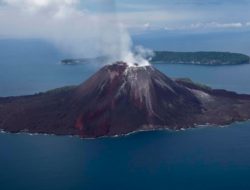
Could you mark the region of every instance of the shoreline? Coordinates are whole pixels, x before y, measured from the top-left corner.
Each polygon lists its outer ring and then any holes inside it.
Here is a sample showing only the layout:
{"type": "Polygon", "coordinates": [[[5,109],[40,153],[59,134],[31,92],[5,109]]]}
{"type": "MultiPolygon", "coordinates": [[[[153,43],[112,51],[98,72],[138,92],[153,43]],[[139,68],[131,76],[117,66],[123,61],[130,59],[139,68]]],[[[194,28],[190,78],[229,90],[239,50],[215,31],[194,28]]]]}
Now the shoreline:
{"type": "Polygon", "coordinates": [[[152,132],[162,132],[160,131],[168,132],[172,132],[170,133],[177,132],[182,132],[190,130],[200,129],[213,128],[226,128],[230,127],[235,124],[241,124],[245,123],[250,122],[250,118],[245,120],[232,122],[231,124],[220,125],[207,123],[207,124],[198,125],[192,126],[194,127],[175,129],[163,128],[159,128],[148,130],[142,130],[144,129],[138,130],[124,134],[107,136],[93,137],[82,137],[78,135],[62,135],[43,133],[30,133],[26,131],[20,132],[14,133],[16,132],[11,132],[0,129],[0,134],[10,134],[17,135],[22,134],[20,135],[35,136],[46,136],[65,137],[74,138],[82,140],[91,140],[106,139],[110,138],[110,139],[127,137],[133,135],[141,133],[152,132]]]}

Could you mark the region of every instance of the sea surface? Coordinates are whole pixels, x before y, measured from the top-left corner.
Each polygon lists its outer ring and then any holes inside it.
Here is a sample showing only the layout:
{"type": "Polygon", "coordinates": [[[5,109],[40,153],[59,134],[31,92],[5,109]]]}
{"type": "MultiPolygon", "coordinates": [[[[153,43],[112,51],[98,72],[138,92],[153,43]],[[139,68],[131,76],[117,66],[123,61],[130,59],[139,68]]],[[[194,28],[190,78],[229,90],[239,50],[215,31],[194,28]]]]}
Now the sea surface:
{"type": "MultiPolygon", "coordinates": [[[[250,122],[233,123],[228,127],[213,126],[174,132],[168,131],[143,132],[116,138],[82,139],[76,137],[43,135],[15,134],[0,133],[0,190],[20,189],[31,190],[46,190],[50,189],[57,190],[107,190],[111,189],[124,190],[140,189],[147,190],[157,189],[172,190],[218,190],[250,190],[250,122]]],[[[67,85],[74,85],[79,84],[85,80],[101,67],[100,65],[92,65],[64,66],[59,64],[60,60],[68,56],[47,43],[34,40],[33,42],[22,40],[17,41],[7,40],[0,40],[0,96],[13,96],[31,94],[67,85]]],[[[240,93],[250,93],[250,65],[228,66],[210,66],[159,64],[155,66],[170,77],[188,77],[197,82],[206,84],[215,88],[222,88],[236,91],[240,93]]]]}

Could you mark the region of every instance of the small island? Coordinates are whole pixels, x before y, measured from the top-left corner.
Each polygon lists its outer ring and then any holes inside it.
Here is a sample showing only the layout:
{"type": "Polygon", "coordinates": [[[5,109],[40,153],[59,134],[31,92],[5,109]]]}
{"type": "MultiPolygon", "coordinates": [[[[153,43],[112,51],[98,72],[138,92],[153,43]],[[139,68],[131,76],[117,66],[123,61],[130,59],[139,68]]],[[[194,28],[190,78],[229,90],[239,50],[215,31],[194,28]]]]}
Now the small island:
{"type": "Polygon", "coordinates": [[[108,57],[104,56],[98,56],[100,57],[91,58],[87,58],[71,59],[67,59],[61,60],[61,64],[66,65],[74,65],[85,64],[98,63],[102,63],[107,61],[108,59],[108,57]]]}
{"type": "Polygon", "coordinates": [[[246,55],[238,53],[222,52],[180,52],[160,51],[156,51],[154,56],[151,61],[153,63],[161,63],[182,64],[189,64],[210,65],[232,65],[245,64],[249,64],[250,62],[250,57],[246,55]]]}
{"type": "MultiPolygon", "coordinates": [[[[159,63],[166,64],[186,64],[207,65],[230,65],[249,64],[250,62],[250,57],[247,55],[242,54],[238,53],[222,52],[207,52],[203,51],[197,52],[183,52],[161,51],[156,51],[155,50],[153,58],[152,56],[149,61],[153,64],[159,63]]],[[[104,56],[99,56],[101,57],[91,58],[69,59],[65,59],[61,61],[61,64],[66,65],[74,65],[92,63],[96,62],[100,63],[101,62],[105,63],[109,60],[108,57],[104,56]]]]}

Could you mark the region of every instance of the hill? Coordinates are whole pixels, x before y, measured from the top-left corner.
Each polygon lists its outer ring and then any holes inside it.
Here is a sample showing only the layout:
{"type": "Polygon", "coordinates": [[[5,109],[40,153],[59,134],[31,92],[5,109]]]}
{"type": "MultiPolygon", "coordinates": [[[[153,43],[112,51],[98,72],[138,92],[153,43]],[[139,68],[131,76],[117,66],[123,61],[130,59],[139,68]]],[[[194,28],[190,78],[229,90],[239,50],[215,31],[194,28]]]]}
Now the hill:
{"type": "Polygon", "coordinates": [[[250,63],[250,57],[246,55],[237,53],[221,52],[180,52],[160,51],[156,51],[154,56],[151,61],[151,62],[156,63],[161,63],[182,64],[186,64],[217,65],[230,65],[245,64],[250,63]]]}

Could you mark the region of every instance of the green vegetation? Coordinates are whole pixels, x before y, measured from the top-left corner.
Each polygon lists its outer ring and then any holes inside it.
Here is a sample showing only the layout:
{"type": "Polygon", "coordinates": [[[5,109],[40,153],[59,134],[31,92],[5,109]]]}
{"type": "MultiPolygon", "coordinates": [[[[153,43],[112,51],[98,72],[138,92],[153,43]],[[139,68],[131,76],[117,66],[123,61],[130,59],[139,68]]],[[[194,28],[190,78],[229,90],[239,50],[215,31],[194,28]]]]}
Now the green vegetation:
{"type": "Polygon", "coordinates": [[[156,51],[154,56],[151,61],[153,63],[166,63],[179,64],[196,64],[217,65],[226,65],[239,64],[243,64],[250,63],[250,57],[246,55],[237,53],[221,52],[178,52],[160,51],[156,51]]]}

